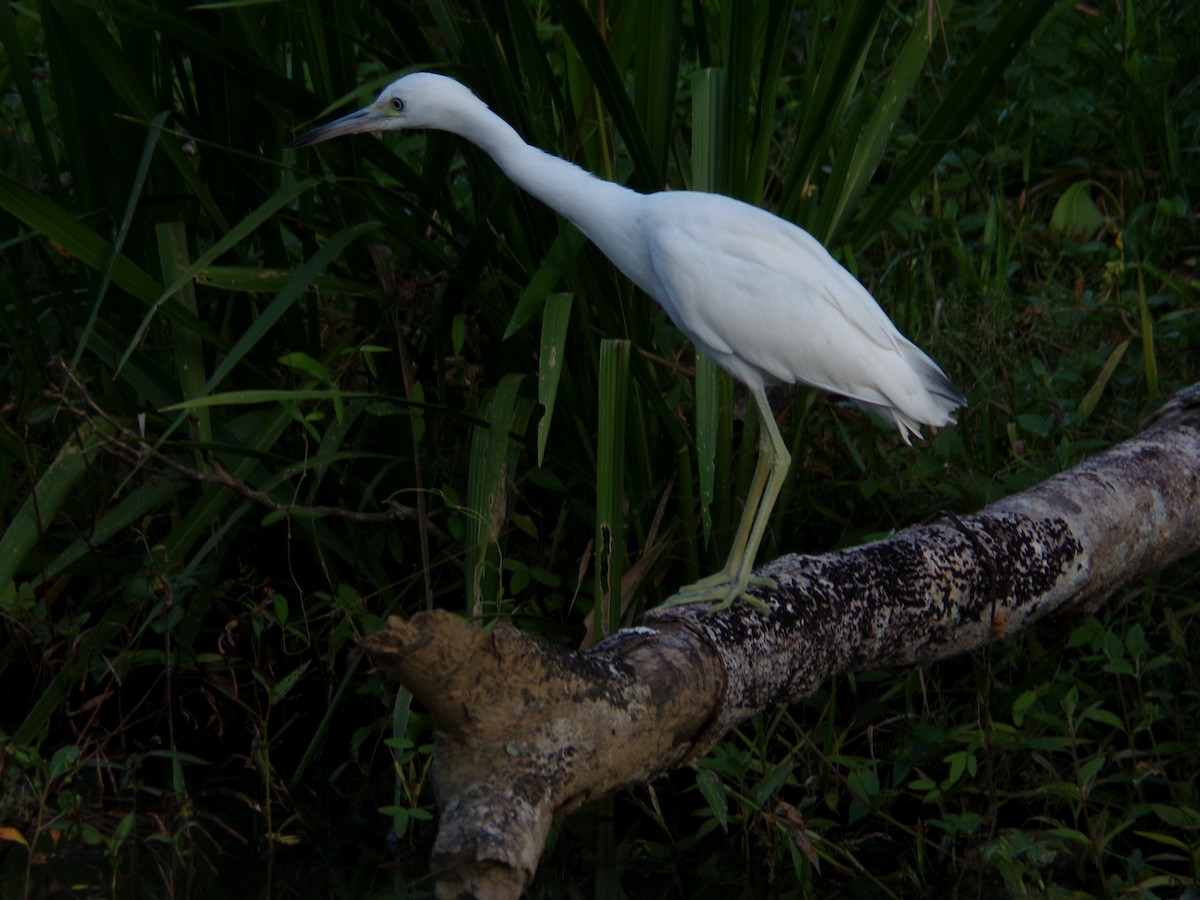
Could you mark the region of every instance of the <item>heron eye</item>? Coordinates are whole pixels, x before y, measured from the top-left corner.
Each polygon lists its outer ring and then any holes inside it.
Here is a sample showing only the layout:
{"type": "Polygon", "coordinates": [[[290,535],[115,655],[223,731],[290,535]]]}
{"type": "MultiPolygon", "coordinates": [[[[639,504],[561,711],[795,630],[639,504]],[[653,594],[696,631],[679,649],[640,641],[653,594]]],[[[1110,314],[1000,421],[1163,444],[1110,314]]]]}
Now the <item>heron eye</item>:
{"type": "Polygon", "coordinates": [[[398,112],[402,112],[405,106],[404,102],[401,98],[397,97],[392,99],[391,104],[394,111],[398,112]]]}

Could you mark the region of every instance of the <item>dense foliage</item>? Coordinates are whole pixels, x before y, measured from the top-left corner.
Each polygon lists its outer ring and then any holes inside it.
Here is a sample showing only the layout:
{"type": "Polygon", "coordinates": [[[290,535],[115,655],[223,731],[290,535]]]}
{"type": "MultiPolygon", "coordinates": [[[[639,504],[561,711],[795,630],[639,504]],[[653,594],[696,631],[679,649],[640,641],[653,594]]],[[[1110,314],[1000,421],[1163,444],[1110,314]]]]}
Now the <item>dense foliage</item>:
{"type": "MultiPolygon", "coordinates": [[[[562,0],[177,4],[154,0],[18,0],[0,5],[0,257],[0,638],[0,895],[179,896],[208,891],[359,897],[428,889],[420,876],[433,831],[430,725],[407,695],[371,672],[356,643],[386,616],[440,605],[490,623],[504,618],[567,647],[588,641],[722,562],[757,449],[737,388],[692,353],[662,314],[571,228],[511,186],[482,153],[444,134],[360,138],[284,153],[291,132],[362,103],[405,68],[438,68],[469,84],[533,143],[631,187],[717,189],[764,205],[810,228],[865,282],[903,331],[940,362],[971,400],[958,423],[915,447],[832,397],[783,390],[773,398],[796,462],[763,553],[841,547],[947,510],[970,510],[1036,482],[1129,435],[1167,394],[1200,374],[1196,193],[1200,181],[1200,5],[1193,2],[942,2],[908,10],[873,2],[562,0]]],[[[1092,618],[1050,623],[979,655],[912,671],[859,674],[737,732],[695,767],[560,822],[534,893],[898,896],[956,890],[1015,896],[1172,896],[1200,879],[1200,606],[1194,561],[1115,597],[1092,618]]]]}

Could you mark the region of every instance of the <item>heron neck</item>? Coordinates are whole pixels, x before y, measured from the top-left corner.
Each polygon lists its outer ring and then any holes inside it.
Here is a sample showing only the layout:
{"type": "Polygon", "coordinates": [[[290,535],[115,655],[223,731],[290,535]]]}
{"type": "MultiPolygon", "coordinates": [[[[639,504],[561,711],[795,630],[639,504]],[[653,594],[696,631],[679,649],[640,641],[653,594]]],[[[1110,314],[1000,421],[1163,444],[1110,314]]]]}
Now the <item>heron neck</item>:
{"type": "Polygon", "coordinates": [[[632,261],[627,247],[631,226],[644,195],[623,186],[598,178],[573,164],[527,144],[512,127],[484,107],[480,113],[460,122],[456,132],[485,151],[514,183],[570,221],[633,279],[639,281],[638,265],[632,261]]]}

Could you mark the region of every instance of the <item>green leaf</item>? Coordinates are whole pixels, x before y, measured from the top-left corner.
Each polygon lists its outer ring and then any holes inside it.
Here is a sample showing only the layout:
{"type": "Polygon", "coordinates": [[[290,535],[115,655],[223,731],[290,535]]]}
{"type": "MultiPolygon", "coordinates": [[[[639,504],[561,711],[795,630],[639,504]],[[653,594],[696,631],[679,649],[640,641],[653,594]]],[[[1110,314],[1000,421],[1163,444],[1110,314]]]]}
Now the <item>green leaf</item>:
{"type": "Polygon", "coordinates": [[[696,784],[701,794],[704,798],[712,815],[719,824],[723,831],[728,832],[728,813],[725,789],[718,774],[709,769],[701,769],[696,772],[696,784]]]}
{"type": "MultiPolygon", "coordinates": [[[[184,398],[196,397],[202,392],[205,380],[205,363],[203,346],[198,334],[177,319],[172,322],[172,332],[180,391],[184,398]]],[[[185,229],[181,222],[156,225],[156,234],[164,281],[169,281],[174,273],[187,267],[189,256],[185,229]]],[[[186,281],[174,294],[182,311],[196,321],[200,320],[194,287],[186,281]]],[[[213,438],[212,420],[207,410],[197,410],[197,434],[202,442],[211,442],[213,438]]]]}
{"type": "Polygon", "coordinates": [[[1108,219],[1099,210],[1091,198],[1091,189],[1097,185],[1091,181],[1078,181],[1069,186],[1060,197],[1051,215],[1050,226],[1051,231],[1078,240],[1084,240],[1103,228],[1108,219]]]}
{"type": "Polygon", "coordinates": [[[1195,852],[1191,845],[1175,836],[1158,832],[1142,831],[1139,830],[1134,832],[1137,835],[1160,844],[1180,850],[1189,858],[1193,857],[1195,852]]]}
{"type": "Polygon", "coordinates": [[[547,300],[587,241],[577,229],[568,225],[562,229],[547,252],[538,270],[522,292],[502,338],[506,340],[516,334],[528,323],[547,300]]]}
{"type": "Polygon", "coordinates": [[[1037,691],[1025,691],[1014,701],[1012,711],[1013,723],[1019,727],[1023,724],[1026,713],[1037,704],[1039,695],[1037,691]]]}
{"type": "Polygon", "coordinates": [[[1129,345],[1129,339],[1126,339],[1116,346],[1110,354],[1092,386],[1081,400],[1079,406],[1079,411],[1082,421],[1086,421],[1096,407],[1105,388],[1129,345]]]}
{"type": "Polygon", "coordinates": [[[1142,341],[1143,365],[1146,382],[1147,395],[1152,400],[1158,397],[1159,385],[1157,359],[1155,350],[1154,321],[1150,311],[1146,293],[1143,267],[1137,269],[1137,285],[1140,329],[1142,341]]]}
{"type": "Polygon", "coordinates": [[[1089,789],[1106,762],[1106,757],[1101,754],[1090,759],[1079,767],[1077,780],[1079,785],[1085,790],[1089,789]]]}
{"type": "Polygon", "coordinates": [[[334,380],[328,368],[308,354],[301,351],[294,351],[280,356],[278,362],[282,365],[308,375],[318,381],[330,383],[334,380]]]}
{"type": "Polygon", "coordinates": [[[311,660],[306,660],[277,682],[270,690],[270,704],[274,706],[281,702],[298,682],[311,665],[311,660]]]}

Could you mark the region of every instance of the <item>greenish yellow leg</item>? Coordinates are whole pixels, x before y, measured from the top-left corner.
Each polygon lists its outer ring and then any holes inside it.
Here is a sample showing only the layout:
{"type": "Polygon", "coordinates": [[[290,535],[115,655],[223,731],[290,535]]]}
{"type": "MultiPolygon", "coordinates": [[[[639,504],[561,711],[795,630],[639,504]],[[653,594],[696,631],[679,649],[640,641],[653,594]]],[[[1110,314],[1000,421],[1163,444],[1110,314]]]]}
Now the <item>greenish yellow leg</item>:
{"type": "Polygon", "coordinates": [[[714,611],[726,608],[740,596],[763,612],[769,612],[769,607],[745,593],[750,585],[777,585],[772,579],[751,576],[755,559],[775,504],[790,466],[791,459],[778,428],[764,391],[751,388],[760,423],[759,455],[740,523],[731,546],[729,556],[721,571],[683,588],[663,603],[662,608],[692,603],[717,601],[714,611]]]}

